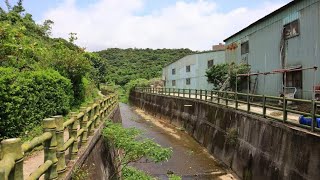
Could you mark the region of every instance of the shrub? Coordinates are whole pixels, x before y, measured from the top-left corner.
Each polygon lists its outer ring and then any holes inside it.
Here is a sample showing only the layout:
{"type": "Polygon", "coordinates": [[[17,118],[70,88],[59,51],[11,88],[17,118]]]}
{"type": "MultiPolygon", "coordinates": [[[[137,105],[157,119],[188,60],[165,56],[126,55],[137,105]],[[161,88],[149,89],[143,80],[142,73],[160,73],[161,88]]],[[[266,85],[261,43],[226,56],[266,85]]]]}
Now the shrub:
{"type": "Polygon", "coordinates": [[[39,125],[42,119],[58,114],[62,114],[63,115],[67,113],[73,100],[73,94],[71,82],[66,78],[62,76],[57,72],[53,70],[48,70],[28,71],[20,72],[12,68],[4,68],[0,67],[0,138],[10,137],[14,137],[20,134],[26,129],[34,127],[35,125],[39,125]]]}
{"type": "Polygon", "coordinates": [[[133,80],[132,80],[125,85],[125,88],[127,92],[130,92],[133,88],[138,87],[146,87],[150,86],[150,84],[149,80],[141,78],[133,80]]]}
{"type": "Polygon", "coordinates": [[[225,88],[229,89],[228,88],[233,90],[235,89],[236,79],[239,87],[240,83],[246,79],[242,77],[237,77],[237,74],[245,74],[249,72],[250,72],[250,66],[246,64],[237,64],[233,63],[229,64],[227,63],[223,63],[225,64],[218,64],[213,66],[209,69],[206,71],[206,75],[208,78],[208,82],[213,83],[215,89],[220,89],[228,78],[230,78],[229,81],[229,85],[225,88]]]}
{"type": "Polygon", "coordinates": [[[230,128],[228,129],[227,130],[226,137],[226,141],[228,145],[235,146],[238,144],[238,132],[236,128],[230,128]]]}

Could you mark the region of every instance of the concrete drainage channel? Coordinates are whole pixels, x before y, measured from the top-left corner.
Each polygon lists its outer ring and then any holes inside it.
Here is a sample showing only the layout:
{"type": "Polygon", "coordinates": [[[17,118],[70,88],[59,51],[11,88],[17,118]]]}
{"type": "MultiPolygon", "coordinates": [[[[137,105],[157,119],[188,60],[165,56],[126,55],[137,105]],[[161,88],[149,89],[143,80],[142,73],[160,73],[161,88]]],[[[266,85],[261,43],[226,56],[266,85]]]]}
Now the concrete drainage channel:
{"type": "Polygon", "coordinates": [[[258,180],[288,179],[315,180],[319,179],[319,173],[320,161],[318,161],[320,154],[320,135],[287,123],[281,123],[245,112],[235,110],[231,108],[204,102],[199,100],[180,97],[171,97],[160,95],[144,93],[133,91],[130,95],[130,103],[139,108],[169,123],[181,127],[211,154],[232,169],[241,179],[249,180],[260,179],[258,180]]]}
{"type": "Polygon", "coordinates": [[[154,141],[165,147],[173,147],[173,153],[170,160],[161,164],[157,164],[150,162],[146,159],[142,159],[141,161],[131,164],[131,165],[148,173],[151,175],[160,179],[167,179],[167,174],[173,173],[182,176],[183,179],[189,180],[199,179],[203,180],[222,179],[229,180],[238,178],[229,173],[226,167],[222,165],[212,156],[207,152],[208,151],[186,133],[183,129],[176,127],[162,120],[145,113],[145,112],[140,109],[135,108],[125,104],[120,104],[120,108],[123,126],[126,127],[135,127],[142,130],[147,138],[155,139],[154,141]]]}

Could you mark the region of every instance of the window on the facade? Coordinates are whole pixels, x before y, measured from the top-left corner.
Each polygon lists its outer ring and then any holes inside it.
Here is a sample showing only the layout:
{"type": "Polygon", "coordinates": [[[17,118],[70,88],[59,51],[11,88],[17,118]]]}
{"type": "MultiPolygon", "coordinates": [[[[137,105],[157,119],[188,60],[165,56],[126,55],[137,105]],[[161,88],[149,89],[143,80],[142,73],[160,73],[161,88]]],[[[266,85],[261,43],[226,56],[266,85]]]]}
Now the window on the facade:
{"type": "Polygon", "coordinates": [[[189,64],[187,67],[186,65],[186,72],[190,72],[191,69],[189,64]]]}
{"type": "Polygon", "coordinates": [[[295,87],[299,89],[302,89],[302,71],[292,71],[294,72],[290,72],[286,73],[286,86],[289,87],[295,87]]]}
{"type": "Polygon", "coordinates": [[[190,85],[191,84],[191,80],[192,79],[188,78],[186,80],[186,85],[190,85]]]}
{"type": "Polygon", "coordinates": [[[286,39],[294,37],[299,35],[300,34],[299,21],[300,20],[296,20],[292,22],[285,25],[284,26],[284,31],[283,29],[284,36],[286,39]]]}
{"type": "Polygon", "coordinates": [[[211,68],[214,64],[214,60],[209,60],[207,66],[209,68],[211,68]]]}
{"type": "Polygon", "coordinates": [[[176,69],[172,69],[172,73],[173,75],[176,74],[176,69]]]}
{"type": "Polygon", "coordinates": [[[249,41],[247,41],[243,43],[241,45],[241,55],[249,53],[249,41]]]}
{"type": "Polygon", "coordinates": [[[172,80],[172,86],[176,86],[176,80],[172,80]]]}

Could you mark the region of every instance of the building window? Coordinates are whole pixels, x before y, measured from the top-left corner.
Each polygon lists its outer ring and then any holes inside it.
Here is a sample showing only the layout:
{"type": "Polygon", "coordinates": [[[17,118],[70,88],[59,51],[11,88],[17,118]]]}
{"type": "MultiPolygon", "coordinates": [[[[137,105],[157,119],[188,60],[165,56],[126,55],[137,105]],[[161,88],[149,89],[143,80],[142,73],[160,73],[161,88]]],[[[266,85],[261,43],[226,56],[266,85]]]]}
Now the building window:
{"type": "Polygon", "coordinates": [[[207,65],[208,67],[208,69],[212,67],[214,64],[214,60],[209,60],[207,65]]]}
{"type": "Polygon", "coordinates": [[[172,75],[175,75],[176,73],[176,69],[172,69],[172,75]]]}
{"type": "Polygon", "coordinates": [[[186,72],[190,72],[191,70],[190,65],[186,66],[186,72]]]}
{"type": "Polygon", "coordinates": [[[172,86],[176,86],[176,80],[172,80],[172,86]]]}
{"type": "Polygon", "coordinates": [[[287,72],[286,75],[286,86],[289,87],[296,87],[298,89],[302,89],[302,71],[293,71],[291,72],[287,72]]]}
{"type": "Polygon", "coordinates": [[[284,32],[284,37],[287,39],[297,36],[300,34],[299,21],[300,20],[296,20],[292,22],[285,25],[284,24],[283,34],[284,32]]]}
{"type": "Polygon", "coordinates": [[[243,43],[241,45],[241,55],[249,53],[249,41],[247,41],[243,43]]]}
{"type": "Polygon", "coordinates": [[[190,85],[191,84],[191,80],[192,79],[188,78],[186,80],[186,85],[190,85]]]}

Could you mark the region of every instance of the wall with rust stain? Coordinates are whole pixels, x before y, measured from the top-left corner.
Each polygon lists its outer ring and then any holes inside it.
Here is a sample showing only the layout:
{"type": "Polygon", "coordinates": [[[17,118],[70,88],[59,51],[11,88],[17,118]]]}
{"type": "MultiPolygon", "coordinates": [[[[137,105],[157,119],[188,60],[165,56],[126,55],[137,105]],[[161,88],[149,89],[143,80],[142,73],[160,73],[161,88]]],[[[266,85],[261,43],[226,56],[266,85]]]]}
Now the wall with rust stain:
{"type": "Polygon", "coordinates": [[[175,97],[168,97],[157,95],[143,94],[133,91],[130,95],[130,102],[134,105],[161,118],[169,120],[171,123],[185,128],[188,133],[193,137],[218,159],[231,168],[237,175],[243,179],[262,180],[291,180],[298,179],[307,180],[319,179],[320,161],[320,136],[298,130],[283,124],[235,110],[201,101],[175,97]],[[237,139],[238,143],[234,144],[228,143],[227,134],[229,128],[234,128],[238,133],[237,139]],[[183,105],[192,105],[192,107],[186,107],[183,105]]]}

